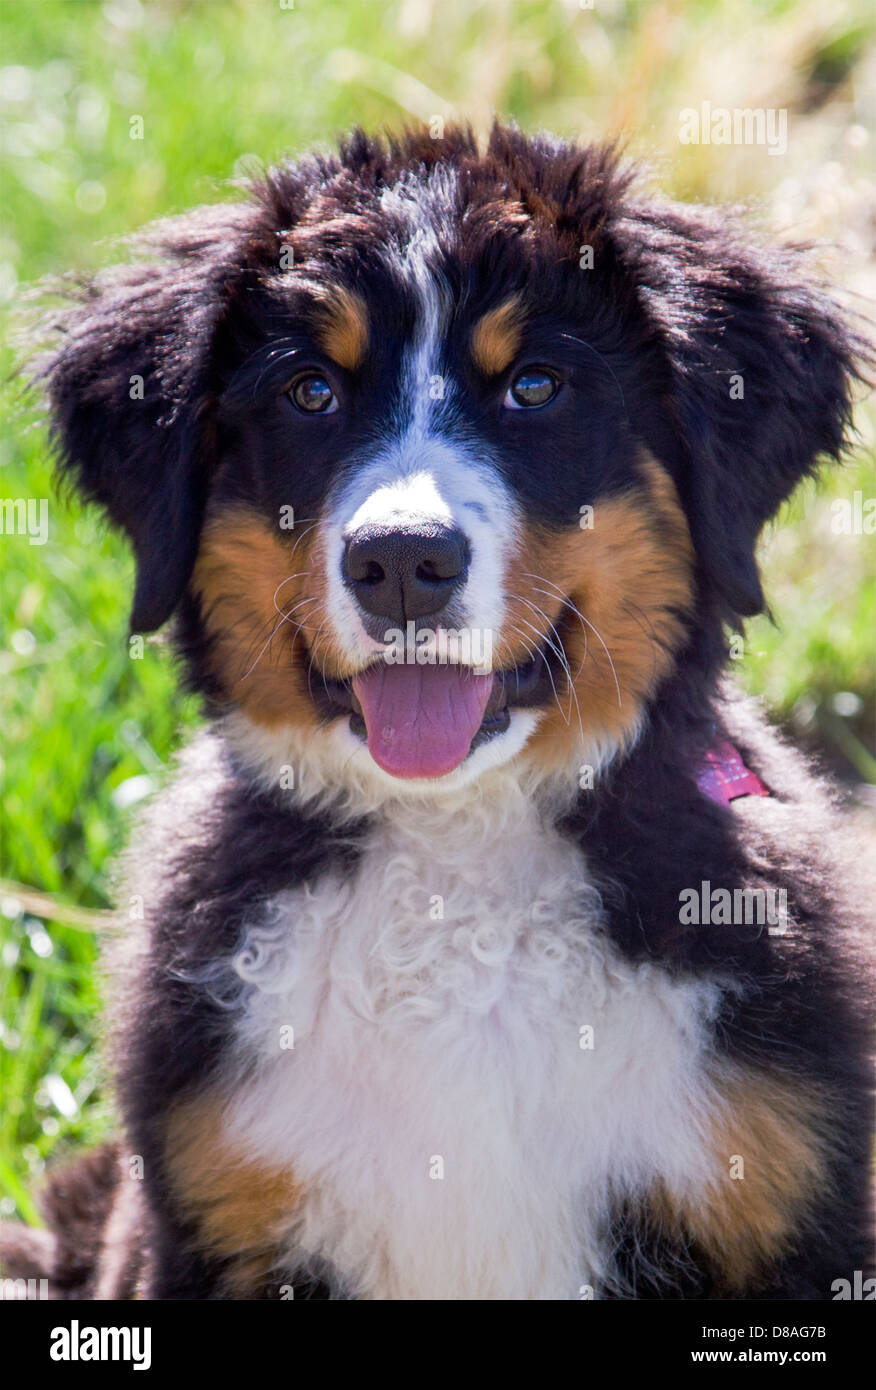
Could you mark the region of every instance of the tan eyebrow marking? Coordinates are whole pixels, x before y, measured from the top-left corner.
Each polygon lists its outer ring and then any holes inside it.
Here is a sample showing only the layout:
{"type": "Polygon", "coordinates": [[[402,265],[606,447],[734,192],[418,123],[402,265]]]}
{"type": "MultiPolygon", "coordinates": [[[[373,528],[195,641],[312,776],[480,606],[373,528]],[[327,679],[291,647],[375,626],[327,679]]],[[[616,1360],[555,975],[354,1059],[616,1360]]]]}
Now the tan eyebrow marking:
{"type": "Polygon", "coordinates": [[[355,293],[343,287],[334,288],[320,303],[316,324],[316,334],[321,346],[336,363],[347,370],[356,370],[364,361],[369,339],[369,326],[367,310],[364,301],[355,293]]]}
{"type": "Polygon", "coordinates": [[[476,366],[487,375],[496,375],[509,365],[518,352],[521,339],[521,305],[518,297],[514,296],[497,307],[484,314],[473,330],[471,344],[472,356],[476,366]]]}

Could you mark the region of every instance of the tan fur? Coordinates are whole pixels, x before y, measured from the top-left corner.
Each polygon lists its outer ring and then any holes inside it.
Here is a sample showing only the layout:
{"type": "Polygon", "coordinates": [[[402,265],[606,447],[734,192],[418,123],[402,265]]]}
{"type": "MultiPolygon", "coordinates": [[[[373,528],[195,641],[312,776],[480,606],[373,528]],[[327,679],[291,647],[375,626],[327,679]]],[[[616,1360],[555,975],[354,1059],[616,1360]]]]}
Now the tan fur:
{"type": "Polygon", "coordinates": [[[255,723],[272,728],[284,724],[316,728],[319,718],[308,693],[309,651],[319,648],[321,666],[332,675],[333,655],[318,634],[325,618],[324,567],[318,563],[318,527],[309,521],[288,532],[272,527],[266,519],[243,506],[208,520],[204,529],[192,584],[201,601],[206,628],[213,639],[212,665],[224,688],[255,723]]]}
{"type": "Polygon", "coordinates": [[[320,301],[316,318],[315,330],[318,341],[332,359],[346,370],[353,371],[362,365],[366,355],[369,339],[369,324],[366,306],[359,296],[341,286],[337,286],[330,295],[320,301]]]}
{"type": "Polygon", "coordinates": [[[529,746],[530,756],[545,765],[563,765],[582,735],[622,744],[633,735],[645,700],[668,670],[685,631],[683,616],[690,608],[693,594],[693,549],[687,523],[671,479],[657,463],[646,457],[639,466],[641,486],[618,497],[595,503],[593,528],[558,533],[529,523],[508,575],[509,611],[499,652],[503,664],[528,660],[529,650],[547,638],[565,651],[572,677],[571,688],[565,677],[557,682],[559,701],[544,714],[529,746]],[[571,607],[560,622],[565,603],[571,607]]]}
{"type": "Polygon", "coordinates": [[[725,1106],[710,1138],[714,1174],[706,1192],[673,1192],[664,1184],[654,1193],[646,1214],[653,1227],[700,1247],[721,1286],[729,1293],[757,1284],[770,1265],[788,1249],[795,1230],[815,1194],[826,1182],[824,1157],[825,1107],[823,1096],[789,1078],[754,1070],[736,1075],[723,1086],[725,1106]],[[731,1177],[731,1165],[738,1167],[742,1159],[744,1177],[731,1177]]]}
{"type": "Polygon", "coordinates": [[[521,338],[520,305],[516,296],[484,314],[475,326],[472,334],[471,347],[472,358],[477,368],[485,374],[491,376],[501,373],[511,364],[519,349],[521,338]]]}
{"type": "Polygon", "coordinates": [[[171,1188],[183,1214],[195,1224],[200,1249],[233,1260],[225,1280],[228,1294],[240,1297],[257,1290],[268,1279],[276,1263],[279,1246],[293,1219],[303,1191],[291,1174],[269,1168],[244,1157],[231,1148],[224,1134],[222,1102],[212,1095],[179,1104],[173,1111],[168,1126],[165,1155],[171,1188]]]}

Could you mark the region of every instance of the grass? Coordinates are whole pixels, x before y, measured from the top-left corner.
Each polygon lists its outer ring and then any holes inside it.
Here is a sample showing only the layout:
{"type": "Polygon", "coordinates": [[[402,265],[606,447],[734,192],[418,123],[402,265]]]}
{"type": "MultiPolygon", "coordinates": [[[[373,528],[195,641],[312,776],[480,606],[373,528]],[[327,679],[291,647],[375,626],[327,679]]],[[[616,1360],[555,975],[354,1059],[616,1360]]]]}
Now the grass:
{"type": "MultiPolygon", "coordinates": [[[[835,242],[824,268],[853,294],[876,298],[871,242],[876,195],[863,94],[874,81],[867,0],[651,0],[651,4],[601,0],[589,11],[573,0],[415,0],[376,5],[367,0],[299,0],[287,11],[278,0],[107,0],[6,0],[0,8],[3,228],[0,238],[0,293],[14,310],[17,290],[50,271],[94,267],[118,253],[111,240],[159,215],[225,195],[226,184],[254,155],[267,160],[328,140],[356,120],[369,126],[460,115],[482,127],[494,110],[525,125],[591,138],[622,130],[666,190],[681,198],[746,200],[772,230],[835,242]],[[789,111],[789,150],[780,160],[762,148],[679,145],[679,111],[707,100],[714,106],[779,106],[789,111]],[[135,116],[143,117],[143,140],[131,139],[135,116]]],[[[50,539],[41,547],[19,536],[2,537],[4,573],[0,652],[4,780],[0,909],[0,1212],[35,1216],[29,1189],[49,1155],[98,1138],[113,1121],[95,1045],[97,913],[110,903],[109,873],[137,806],[199,714],[177,691],[168,648],[157,639],[132,661],[125,634],[133,568],[124,546],[89,515],[55,497],[42,430],[9,383],[3,392],[0,496],[48,499],[50,539]]],[[[862,444],[843,473],[801,492],[764,543],[767,587],[779,626],[759,618],[748,630],[738,674],[783,719],[812,735],[852,783],[874,781],[868,734],[874,715],[872,634],[876,627],[871,538],[832,530],[834,499],[876,496],[871,416],[861,411],[862,444]]]]}

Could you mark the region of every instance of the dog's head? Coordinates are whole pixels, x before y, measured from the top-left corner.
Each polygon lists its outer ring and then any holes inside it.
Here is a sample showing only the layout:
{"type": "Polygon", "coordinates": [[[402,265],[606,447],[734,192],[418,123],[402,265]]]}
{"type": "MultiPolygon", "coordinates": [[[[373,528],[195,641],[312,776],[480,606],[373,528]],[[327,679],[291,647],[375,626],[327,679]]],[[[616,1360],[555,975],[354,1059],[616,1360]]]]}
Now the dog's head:
{"type": "Polygon", "coordinates": [[[612,152],[531,138],[498,126],[482,153],[466,130],[383,143],[355,134],[333,158],[314,157],[271,172],[242,203],[199,210],[153,231],[154,257],[100,276],[68,315],[64,339],[45,369],[63,466],[132,538],[138,569],[132,628],[151,631],[180,609],[183,646],[215,707],[238,710],[249,726],[335,750],[389,784],[453,786],[517,755],[546,764],[613,752],[627,743],[694,633],[760,610],[763,602],[753,551],[759,530],[821,454],[837,455],[848,416],[853,349],[834,308],[800,284],[794,253],[758,250],[718,214],[637,200],[612,152]]]}

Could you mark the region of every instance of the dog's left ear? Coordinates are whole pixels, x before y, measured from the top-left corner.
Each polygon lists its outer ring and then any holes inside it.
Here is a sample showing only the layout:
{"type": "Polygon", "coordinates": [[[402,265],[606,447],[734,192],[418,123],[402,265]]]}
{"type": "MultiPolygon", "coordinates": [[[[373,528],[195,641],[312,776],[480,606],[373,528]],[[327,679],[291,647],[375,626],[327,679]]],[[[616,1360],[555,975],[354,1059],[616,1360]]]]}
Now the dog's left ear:
{"type": "Polygon", "coordinates": [[[754,553],[758,534],[800,480],[815,469],[819,456],[839,457],[851,415],[851,394],[863,345],[847,327],[834,302],[805,284],[801,251],[762,249],[703,210],[675,208],[637,214],[625,224],[629,261],[669,366],[669,412],[681,442],[681,490],[706,585],[734,615],[750,616],[765,606],[754,553]]]}
{"type": "Polygon", "coordinates": [[[33,374],[48,396],[52,431],[61,473],[86,499],[102,505],[111,522],[128,535],[136,555],[137,577],[131,620],[132,631],[151,632],[172,614],[188,581],[196,557],[211,459],[210,421],[213,342],[227,305],[241,256],[240,248],[251,214],[244,204],[210,206],[156,225],[141,235],[139,249],[149,258],[105,270],[71,296],[65,289],[63,307],[46,315],[38,330],[51,341],[33,374]]]}

